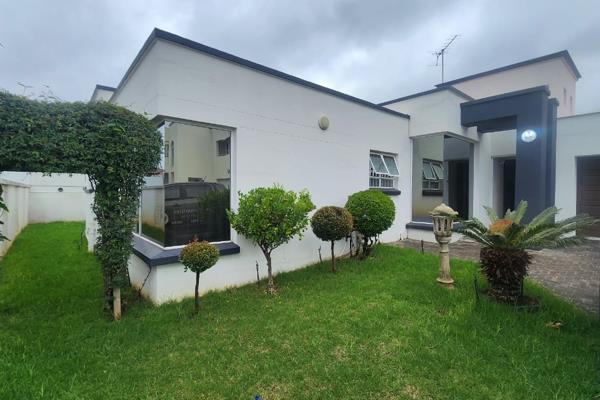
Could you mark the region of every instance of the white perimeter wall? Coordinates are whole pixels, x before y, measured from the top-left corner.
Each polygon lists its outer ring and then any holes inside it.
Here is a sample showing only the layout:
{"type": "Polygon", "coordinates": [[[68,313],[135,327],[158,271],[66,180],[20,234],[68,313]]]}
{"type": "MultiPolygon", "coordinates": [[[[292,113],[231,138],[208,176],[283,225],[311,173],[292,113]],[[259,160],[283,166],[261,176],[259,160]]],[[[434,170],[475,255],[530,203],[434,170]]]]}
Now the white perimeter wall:
{"type": "MultiPolygon", "coordinates": [[[[368,159],[370,150],[396,153],[401,175],[399,181],[400,196],[391,197],[396,206],[396,219],[392,227],[380,237],[385,242],[396,241],[406,234],[405,225],[410,220],[411,188],[411,151],[407,119],[363,106],[159,40],[153,47],[133,77],[115,97],[115,101],[136,111],[164,115],[233,128],[232,141],[232,193],[277,183],[296,191],[308,188],[317,207],[328,205],[344,206],[349,194],[368,188],[369,178],[368,159]],[[330,119],[330,127],[326,132],[319,129],[317,121],[323,114],[330,119]]],[[[252,282],[256,279],[255,262],[259,261],[261,277],[266,275],[265,263],[261,251],[233,231],[232,240],[241,246],[241,254],[222,257],[216,266],[202,274],[200,282],[202,292],[252,282]]],[[[184,273],[181,264],[156,267],[145,288],[146,294],[156,302],[193,295],[194,274],[184,273]]],[[[318,249],[328,247],[308,230],[303,241],[295,239],[273,252],[273,264],[276,272],[302,267],[318,260],[318,249]]],[[[133,255],[130,269],[133,282],[139,284],[149,269],[133,255]]],[[[344,242],[337,245],[339,254],[344,250],[344,242]]],[[[236,208],[238,198],[234,196],[231,207],[236,208]]]]}
{"type": "Polygon", "coordinates": [[[16,237],[28,223],[28,207],[22,207],[23,204],[27,205],[29,198],[29,186],[21,182],[12,181],[0,178],[0,183],[3,189],[3,198],[7,207],[9,212],[0,210],[0,219],[4,224],[0,226],[0,232],[10,240],[0,242],[0,257],[6,253],[16,237]]]}

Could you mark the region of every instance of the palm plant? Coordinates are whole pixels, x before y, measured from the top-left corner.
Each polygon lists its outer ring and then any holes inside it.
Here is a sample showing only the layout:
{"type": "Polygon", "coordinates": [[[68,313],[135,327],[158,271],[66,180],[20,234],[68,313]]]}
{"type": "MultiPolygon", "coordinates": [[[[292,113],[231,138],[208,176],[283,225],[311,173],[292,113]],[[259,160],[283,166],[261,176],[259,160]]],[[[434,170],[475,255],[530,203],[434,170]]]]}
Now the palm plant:
{"type": "Polygon", "coordinates": [[[491,297],[501,302],[516,302],[522,294],[522,284],[532,257],[526,250],[537,250],[545,248],[561,248],[583,244],[585,239],[579,236],[566,236],[577,230],[598,222],[585,214],[569,218],[556,222],[555,218],[559,211],[556,207],[547,208],[535,217],[527,225],[521,222],[527,210],[527,201],[521,201],[515,210],[507,210],[503,218],[499,218],[493,209],[484,206],[490,221],[490,225],[486,226],[479,220],[475,218],[462,222],[456,231],[476,241],[481,244],[480,260],[481,268],[489,284],[489,293],[491,297]]]}

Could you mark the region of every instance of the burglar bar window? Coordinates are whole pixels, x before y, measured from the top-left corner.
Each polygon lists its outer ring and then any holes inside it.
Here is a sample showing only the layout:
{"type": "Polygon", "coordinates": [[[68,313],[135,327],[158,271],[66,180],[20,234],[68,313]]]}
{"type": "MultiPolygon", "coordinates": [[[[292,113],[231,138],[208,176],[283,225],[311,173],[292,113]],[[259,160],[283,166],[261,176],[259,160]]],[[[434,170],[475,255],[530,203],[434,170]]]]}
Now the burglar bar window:
{"type": "Polygon", "coordinates": [[[390,154],[385,153],[371,152],[369,160],[369,167],[370,175],[369,184],[370,188],[393,189],[398,189],[398,181],[399,171],[395,156],[390,154]]]}
{"type": "Polygon", "coordinates": [[[423,162],[423,171],[422,175],[423,181],[423,187],[422,187],[424,195],[441,195],[443,191],[443,182],[444,176],[443,163],[440,161],[424,159],[423,162]]]}

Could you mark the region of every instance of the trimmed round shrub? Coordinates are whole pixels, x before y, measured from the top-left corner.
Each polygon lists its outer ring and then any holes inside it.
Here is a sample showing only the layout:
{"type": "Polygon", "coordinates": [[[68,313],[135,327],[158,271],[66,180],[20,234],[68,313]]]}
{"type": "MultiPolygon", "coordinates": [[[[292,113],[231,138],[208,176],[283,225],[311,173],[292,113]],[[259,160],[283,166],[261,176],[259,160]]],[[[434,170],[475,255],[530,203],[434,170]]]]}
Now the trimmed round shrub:
{"type": "Polygon", "coordinates": [[[317,210],[311,219],[311,227],[316,236],[322,240],[331,242],[332,271],[336,272],[335,261],[334,244],[336,240],[340,240],[346,237],[352,232],[353,226],[353,221],[352,216],[349,211],[344,208],[333,206],[326,206],[317,210]]]}
{"type": "Polygon", "coordinates": [[[333,241],[340,240],[346,237],[352,232],[353,226],[353,219],[351,213],[347,210],[345,208],[333,206],[326,206],[317,210],[311,219],[311,226],[313,231],[317,237],[324,241],[333,241]]]}
{"type": "Polygon", "coordinates": [[[180,254],[180,262],[185,266],[185,271],[190,270],[196,274],[195,293],[195,311],[197,312],[199,308],[198,292],[199,282],[199,274],[215,265],[219,258],[219,251],[215,246],[205,241],[193,241],[183,248],[180,254]]]}
{"type": "Polygon", "coordinates": [[[385,194],[376,190],[365,190],[353,194],[349,197],[345,207],[351,214],[353,218],[354,230],[361,234],[364,238],[363,249],[363,255],[367,255],[377,236],[391,227],[395,217],[395,206],[392,200],[385,194]]]}

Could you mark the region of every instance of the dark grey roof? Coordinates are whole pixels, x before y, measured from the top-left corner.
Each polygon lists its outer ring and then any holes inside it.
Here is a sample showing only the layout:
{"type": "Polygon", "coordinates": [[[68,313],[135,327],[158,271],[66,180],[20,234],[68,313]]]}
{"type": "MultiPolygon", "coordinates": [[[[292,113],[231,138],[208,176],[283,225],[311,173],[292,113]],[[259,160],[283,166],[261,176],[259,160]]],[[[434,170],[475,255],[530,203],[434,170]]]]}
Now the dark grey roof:
{"type": "Polygon", "coordinates": [[[410,99],[430,94],[447,90],[452,92],[468,100],[473,100],[473,98],[465,93],[451,86],[446,87],[439,87],[429,90],[417,93],[402,97],[380,103],[378,105],[383,106],[410,99]]]}
{"type": "Polygon", "coordinates": [[[468,76],[436,85],[437,88],[453,85],[461,82],[466,81],[509,70],[556,58],[563,58],[567,63],[578,80],[582,77],[569,53],[566,49],[559,52],[554,53],[513,64],[468,76]]]}
{"type": "Polygon", "coordinates": [[[97,84],[95,87],[95,89],[98,89],[108,91],[116,91],[116,88],[104,85],[97,84]]]}
{"type": "Polygon", "coordinates": [[[199,43],[157,28],[154,29],[135,58],[117,87],[118,91],[130,76],[145,53],[154,42],[155,40],[159,39],[174,43],[239,65],[303,86],[327,94],[364,106],[390,114],[409,119],[408,115],[395,111],[356,97],[322,86],[285,73],[222,51],[199,43]]]}

